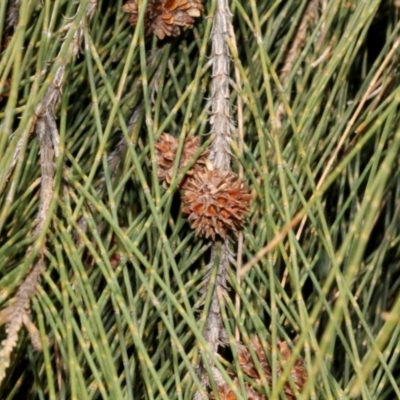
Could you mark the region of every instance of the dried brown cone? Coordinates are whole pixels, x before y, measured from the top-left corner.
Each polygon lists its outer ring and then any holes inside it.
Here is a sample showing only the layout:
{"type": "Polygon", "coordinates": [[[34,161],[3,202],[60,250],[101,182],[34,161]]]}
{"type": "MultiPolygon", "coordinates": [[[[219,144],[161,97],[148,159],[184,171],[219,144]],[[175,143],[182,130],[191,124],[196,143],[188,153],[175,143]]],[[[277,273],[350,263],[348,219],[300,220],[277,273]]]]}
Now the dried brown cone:
{"type": "Polygon", "coordinates": [[[1,102],[4,98],[9,96],[10,94],[9,90],[11,86],[11,78],[7,78],[4,85],[4,89],[0,85],[0,100],[1,102]]]}
{"type": "MultiPolygon", "coordinates": [[[[239,363],[243,373],[253,379],[260,387],[264,383],[258,373],[248,348],[242,344],[238,342],[237,348],[239,363]]],[[[267,380],[267,384],[272,387],[272,372],[270,364],[258,337],[253,337],[251,340],[252,346],[267,380]]],[[[298,391],[301,392],[307,380],[307,373],[304,367],[301,359],[297,359],[290,372],[293,381],[298,391]]],[[[283,372],[285,362],[291,357],[291,353],[286,341],[278,342],[278,347],[283,363],[278,362],[277,369],[277,375],[280,376],[283,372]]],[[[259,394],[252,386],[245,382],[245,387],[247,394],[247,398],[253,400],[269,400],[266,396],[259,394]]],[[[218,388],[221,400],[236,400],[236,396],[227,384],[218,388]]],[[[294,400],[296,396],[289,382],[285,382],[284,388],[285,398],[288,400],[294,400]]],[[[234,382],[237,388],[239,388],[238,378],[234,378],[234,382]]]]}
{"type": "Polygon", "coordinates": [[[189,178],[184,188],[184,195],[182,199],[183,205],[182,212],[189,215],[188,219],[192,228],[196,230],[196,234],[214,240],[218,237],[225,239],[229,232],[236,232],[242,228],[246,216],[249,210],[251,195],[241,179],[231,171],[221,171],[217,169],[213,169],[211,163],[207,163],[206,167],[196,169],[192,177],[189,178]]]}
{"type": "MultiPolygon", "coordinates": [[[[173,169],[178,149],[179,140],[168,134],[164,133],[155,145],[158,168],[158,178],[163,181],[164,187],[168,187],[172,180],[173,169]]],[[[200,138],[195,136],[186,137],[183,147],[180,159],[179,168],[178,172],[184,168],[189,162],[193,160],[195,153],[199,150],[200,144],[200,138]]],[[[184,180],[180,186],[184,186],[186,179],[186,177],[192,175],[197,168],[204,166],[208,155],[208,150],[205,150],[196,161],[195,165],[188,171],[184,180]]]]}
{"type": "MultiPolygon", "coordinates": [[[[222,386],[218,386],[218,393],[221,400],[236,400],[237,398],[235,394],[228,384],[222,386]]],[[[245,382],[244,385],[246,392],[246,396],[247,400],[268,400],[265,396],[256,391],[249,383],[245,382]]],[[[240,391],[240,384],[237,377],[233,381],[236,388],[240,391]]],[[[212,399],[216,399],[211,393],[210,398],[212,399]]]]}
{"type": "MultiPolygon", "coordinates": [[[[253,379],[258,385],[262,386],[264,383],[258,373],[250,353],[247,347],[240,343],[237,343],[237,349],[240,366],[244,374],[253,379]]],[[[251,338],[251,343],[259,361],[269,386],[272,387],[272,372],[270,364],[258,337],[251,338]]],[[[291,369],[290,372],[291,377],[298,391],[301,392],[307,380],[307,372],[301,359],[297,359],[291,369]]],[[[289,360],[291,356],[291,352],[287,343],[283,341],[277,343],[282,360],[282,362],[277,362],[277,375],[280,376],[282,374],[285,367],[285,362],[289,360]]],[[[286,382],[283,389],[287,400],[294,400],[296,396],[289,382],[286,382]]],[[[258,395],[254,388],[249,386],[249,393],[253,397],[247,397],[257,400],[268,400],[264,395],[258,395]]],[[[227,397],[232,400],[236,400],[236,397],[227,397]]]]}
{"type": "MultiPolygon", "coordinates": [[[[194,18],[200,16],[203,9],[202,0],[149,0],[146,9],[144,21],[146,34],[154,33],[160,39],[172,36],[178,36],[183,28],[192,28],[195,21],[194,18]]],[[[122,6],[122,10],[131,14],[129,21],[132,25],[136,25],[138,20],[138,0],[130,0],[122,6]]]]}
{"type": "Polygon", "coordinates": [[[1,46],[1,51],[2,51],[6,50],[8,46],[11,41],[12,37],[13,36],[9,35],[5,37],[1,46]]]}
{"type": "MultiPolygon", "coordinates": [[[[9,91],[4,91],[4,93],[1,87],[0,88],[0,101],[1,101],[5,98],[9,96],[9,91]]],[[[5,82],[5,88],[10,88],[11,84],[11,78],[7,78],[5,82]]]]}

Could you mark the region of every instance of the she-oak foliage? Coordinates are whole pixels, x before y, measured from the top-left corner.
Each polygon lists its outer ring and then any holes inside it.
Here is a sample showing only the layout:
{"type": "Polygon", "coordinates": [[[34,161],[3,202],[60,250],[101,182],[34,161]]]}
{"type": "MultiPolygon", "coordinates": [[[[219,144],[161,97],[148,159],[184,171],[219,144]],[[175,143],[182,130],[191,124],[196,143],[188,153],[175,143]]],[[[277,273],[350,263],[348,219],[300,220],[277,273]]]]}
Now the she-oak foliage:
{"type": "Polygon", "coordinates": [[[400,4],[394,0],[262,0],[135,0],[110,2],[103,0],[10,0],[0,2],[0,399],[291,399],[400,399],[400,165],[399,60],[400,56],[400,4]],[[249,193],[241,231],[207,237],[197,236],[186,219],[184,181],[195,175],[197,162],[239,180],[249,193]],[[166,158],[168,185],[159,180],[160,138],[167,133],[174,139],[174,159],[166,158]],[[185,140],[197,143],[187,159],[185,140]]]}

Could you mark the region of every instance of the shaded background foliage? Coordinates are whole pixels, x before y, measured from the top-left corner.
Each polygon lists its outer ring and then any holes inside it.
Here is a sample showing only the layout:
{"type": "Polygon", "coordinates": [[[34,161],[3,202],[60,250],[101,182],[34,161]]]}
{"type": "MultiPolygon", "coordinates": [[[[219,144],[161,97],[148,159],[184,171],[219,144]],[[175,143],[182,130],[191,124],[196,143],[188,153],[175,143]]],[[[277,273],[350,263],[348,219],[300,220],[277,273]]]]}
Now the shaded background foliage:
{"type": "MultiPolygon", "coordinates": [[[[210,96],[209,41],[215,2],[205,1],[204,17],[181,37],[159,41],[128,25],[121,2],[99,1],[91,21],[83,26],[81,52],[76,59],[68,45],[84,17],[88,1],[4,1],[0,6],[0,29],[3,46],[0,62],[0,307],[7,307],[33,264],[29,251],[31,245],[39,246],[44,242],[34,234],[39,206],[41,177],[39,143],[35,131],[28,135],[14,169],[10,170],[19,139],[34,125],[33,117],[61,62],[66,64],[65,78],[54,111],[60,136],[60,154],[55,161],[55,184],[46,226],[41,231],[45,242],[43,279],[32,302],[32,320],[40,331],[44,351],[35,353],[26,332],[22,329],[1,389],[1,398],[54,399],[76,398],[191,399],[196,389],[196,367],[212,287],[207,292],[205,306],[200,293],[210,257],[209,243],[195,237],[180,212],[179,198],[173,188],[166,192],[159,184],[155,168],[154,141],[165,131],[183,140],[186,135],[201,135],[206,146],[209,131],[207,103],[210,96]],[[17,4],[20,14],[15,29],[10,24],[10,9],[17,4]]],[[[244,344],[255,333],[272,345],[271,366],[276,369],[279,358],[276,351],[278,338],[289,342],[295,357],[302,355],[309,377],[302,398],[339,398],[392,399],[400,396],[399,379],[399,240],[400,185],[399,172],[399,9],[393,1],[231,1],[238,53],[230,42],[233,63],[241,80],[232,72],[231,116],[244,130],[244,148],[241,152],[237,134],[233,145],[233,170],[242,172],[254,198],[244,233],[242,265],[246,271],[238,284],[237,264],[228,271],[230,290],[221,307],[229,345],[222,353],[236,367],[234,330],[237,323],[244,344]],[[278,243],[276,235],[292,222],[291,228],[278,243]],[[270,244],[270,252],[256,257],[256,253],[270,244]],[[235,307],[235,294],[241,299],[240,313],[235,307]]],[[[271,397],[276,399],[284,380],[275,375],[271,397]]],[[[232,251],[237,252],[237,242],[232,240],[232,251]]]]}

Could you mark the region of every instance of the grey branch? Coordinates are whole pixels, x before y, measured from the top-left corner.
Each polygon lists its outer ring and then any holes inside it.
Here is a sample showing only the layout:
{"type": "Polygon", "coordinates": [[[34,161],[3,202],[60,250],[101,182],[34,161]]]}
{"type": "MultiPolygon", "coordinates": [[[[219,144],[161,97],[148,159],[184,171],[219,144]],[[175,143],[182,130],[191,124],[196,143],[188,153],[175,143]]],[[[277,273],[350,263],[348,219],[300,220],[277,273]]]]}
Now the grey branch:
{"type": "MultiPolygon", "coordinates": [[[[231,134],[234,129],[234,125],[230,115],[230,53],[227,40],[233,30],[231,23],[231,15],[227,0],[218,0],[214,16],[211,36],[212,44],[212,52],[210,62],[212,66],[211,99],[211,113],[210,122],[213,139],[210,149],[209,159],[218,170],[230,170],[231,156],[231,134]]],[[[218,346],[226,344],[226,336],[221,315],[220,302],[223,298],[227,285],[227,270],[229,263],[234,260],[229,248],[229,239],[222,244],[216,279],[213,291],[210,309],[207,317],[204,336],[212,352],[218,354],[218,346]]],[[[209,378],[202,363],[198,367],[198,375],[203,387],[206,391],[209,385],[209,378]]],[[[208,363],[211,367],[213,378],[218,386],[223,384],[223,379],[220,373],[213,365],[209,358],[208,363]]],[[[211,259],[209,266],[213,266],[217,244],[213,243],[211,259]]],[[[204,287],[206,292],[210,284],[210,273],[207,273],[204,287]]],[[[197,390],[193,400],[200,400],[204,397],[197,390]]]]}
{"type": "MultiPolygon", "coordinates": [[[[209,311],[206,322],[205,329],[203,335],[208,344],[211,351],[218,355],[218,348],[227,344],[226,333],[223,324],[220,307],[220,303],[226,295],[227,287],[227,270],[229,263],[234,262],[234,256],[229,247],[229,240],[227,239],[221,246],[220,257],[209,311]]],[[[210,285],[211,273],[214,263],[216,255],[216,244],[213,245],[211,256],[211,260],[207,267],[209,270],[205,278],[206,282],[202,291],[205,296],[210,285]]],[[[198,365],[198,375],[205,390],[209,385],[209,378],[203,364],[198,365]]],[[[209,356],[207,359],[208,363],[211,367],[213,378],[218,385],[222,385],[224,381],[221,374],[213,365],[209,356]]],[[[196,392],[193,400],[202,400],[201,392],[196,392]]]]}
{"type": "MultiPolygon", "coordinates": [[[[74,34],[72,41],[68,45],[69,47],[68,56],[64,58],[60,58],[66,43],[63,44],[59,52],[60,56],[56,59],[60,64],[50,85],[43,98],[35,109],[35,116],[39,118],[43,117],[47,114],[54,114],[54,110],[60,97],[65,78],[65,73],[68,65],[72,60],[76,58],[80,51],[83,39],[83,35],[85,20],[84,16],[79,22],[74,34]]],[[[23,132],[15,150],[12,161],[6,174],[5,183],[9,180],[13,172],[18,161],[21,149],[24,147],[24,143],[29,135],[33,132],[32,127],[28,125],[23,132]]],[[[93,16],[97,4],[97,0],[89,0],[86,10],[86,15],[87,21],[90,21],[93,16]]],[[[69,29],[75,29],[73,23],[68,23],[69,29]]],[[[53,137],[53,142],[57,143],[58,137],[53,137]]],[[[58,149],[55,148],[56,155],[58,155],[58,149]]],[[[55,135],[55,129],[51,130],[55,135]]]]}
{"type": "Polygon", "coordinates": [[[231,131],[235,128],[230,116],[230,54],[227,42],[231,24],[231,13],[230,13],[227,0],[217,0],[217,5],[213,20],[213,24],[211,36],[212,44],[211,64],[212,68],[211,99],[211,119],[210,117],[211,133],[214,137],[210,150],[210,159],[217,168],[223,170],[229,170],[231,158],[230,144],[231,140],[231,131]]]}
{"type": "MultiPolygon", "coordinates": [[[[36,119],[35,132],[39,140],[41,171],[41,184],[39,206],[34,234],[36,240],[42,235],[48,216],[51,202],[54,194],[53,190],[54,180],[54,157],[59,155],[59,134],[54,111],[61,94],[62,87],[65,81],[65,74],[68,62],[75,58],[79,52],[83,37],[84,17],[78,25],[69,49],[69,58],[57,70],[52,82],[35,112],[36,119]]],[[[0,312],[0,325],[7,325],[6,331],[7,335],[1,344],[0,355],[0,383],[5,378],[6,370],[10,364],[11,354],[17,343],[21,328],[25,326],[29,334],[34,348],[40,351],[41,345],[39,333],[37,329],[30,319],[31,298],[36,294],[42,273],[45,269],[44,256],[44,241],[31,246],[27,249],[27,256],[39,245],[39,255],[38,259],[31,269],[8,307],[0,312]]],[[[29,126],[24,133],[17,146],[12,163],[7,174],[9,179],[19,157],[24,142],[31,131],[29,126]]],[[[87,19],[91,20],[98,0],[90,0],[86,10],[87,19]]]]}
{"type": "Polygon", "coordinates": [[[15,1],[11,2],[7,10],[7,13],[5,27],[5,31],[10,33],[15,30],[16,27],[18,23],[19,17],[19,12],[21,4],[21,0],[13,0],[15,1]]]}

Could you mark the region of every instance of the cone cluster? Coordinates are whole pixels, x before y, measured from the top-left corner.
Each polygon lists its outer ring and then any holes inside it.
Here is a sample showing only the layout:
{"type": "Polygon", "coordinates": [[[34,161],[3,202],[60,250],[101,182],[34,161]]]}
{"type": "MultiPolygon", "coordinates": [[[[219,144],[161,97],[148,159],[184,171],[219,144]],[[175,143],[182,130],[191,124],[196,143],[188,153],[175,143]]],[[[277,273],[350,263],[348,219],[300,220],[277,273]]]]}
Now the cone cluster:
{"type": "MultiPolygon", "coordinates": [[[[237,343],[238,359],[242,372],[260,386],[264,384],[263,380],[258,373],[248,348],[241,343],[237,343]]],[[[272,388],[272,372],[270,364],[264,350],[258,337],[252,337],[251,343],[266,378],[268,386],[272,388]]],[[[291,378],[299,393],[302,391],[307,379],[307,373],[301,359],[297,359],[290,372],[291,378]]],[[[277,376],[279,377],[283,372],[285,364],[291,357],[291,352],[286,342],[278,342],[278,350],[283,361],[277,363],[277,376]]],[[[261,394],[252,386],[245,381],[245,387],[248,400],[269,400],[266,396],[261,394]]],[[[221,400],[236,400],[236,396],[231,389],[228,384],[218,386],[219,395],[221,400]]],[[[296,395],[290,384],[287,381],[284,387],[285,399],[292,400],[296,399],[296,395]]],[[[232,372],[234,383],[239,390],[240,385],[236,374],[232,372]]]]}
{"type": "MultiPolygon", "coordinates": [[[[181,182],[179,187],[183,190],[182,201],[182,213],[188,215],[188,220],[197,235],[215,240],[219,238],[226,239],[230,232],[236,233],[242,228],[249,209],[251,196],[247,188],[239,177],[231,171],[221,171],[214,168],[211,162],[207,159],[208,151],[204,151],[200,156],[181,182]]],[[[178,143],[177,139],[168,134],[163,134],[155,146],[158,166],[158,178],[163,181],[164,187],[168,187],[171,182],[174,163],[177,155],[178,143]]],[[[200,138],[192,136],[185,140],[180,160],[178,172],[192,160],[200,145],[200,138]]]]}
{"type": "MultiPolygon", "coordinates": [[[[202,0],[149,0],[146,8],[144,20],[146,34],[154,34],[160,39],[173,36],[174,37],[179,36],[183,28],[192,28],[196,17],[200,17],[203,10],[202,0]]],[[[137,25],[139,11],[138,6],[138,0],[129,0],[122,7],[123,11],[130,13],[129,22],[133,25],[137,25]]]]}

